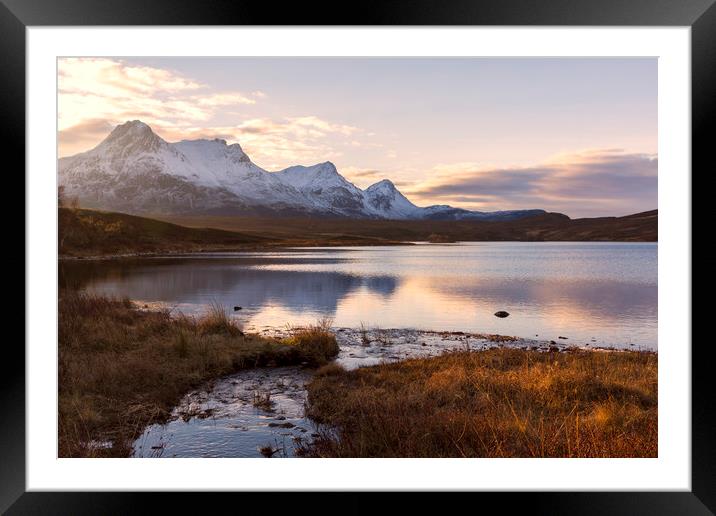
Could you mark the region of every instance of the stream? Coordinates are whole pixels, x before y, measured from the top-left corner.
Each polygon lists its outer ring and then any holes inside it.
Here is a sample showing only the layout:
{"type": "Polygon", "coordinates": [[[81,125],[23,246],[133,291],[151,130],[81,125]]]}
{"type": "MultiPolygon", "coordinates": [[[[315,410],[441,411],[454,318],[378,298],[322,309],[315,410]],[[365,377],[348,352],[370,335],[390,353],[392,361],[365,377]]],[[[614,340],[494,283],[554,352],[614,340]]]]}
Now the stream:
{"type": "MultiPolygon", "coordinates": [[[[168,423],[149,425],[133,444],[133,457],[153,458],[188,457],[292,457],[321,433],[333,430],[320,427],[305,416],[306,391],[304,386],[311,378],[313,370],[297,367],[277,367],[244,370],[210,382],[184,396],[173,412],[168,423]]],[[[348,328],[333,328],[341,350],[335,361],[348,369],[417,357],[435,356],[450,350],[481,350],[499,345],[546,350],[553,346],[564,348],[570,345],[567,340],[560,342],[526,339],[497,343],[482,335],[459,332],[435,332],[418,330],[388,329],[362,331],[348,328]]],[[[285,336],[286,330],[273,328],[262,331],[265,336],[285,336]]]]}

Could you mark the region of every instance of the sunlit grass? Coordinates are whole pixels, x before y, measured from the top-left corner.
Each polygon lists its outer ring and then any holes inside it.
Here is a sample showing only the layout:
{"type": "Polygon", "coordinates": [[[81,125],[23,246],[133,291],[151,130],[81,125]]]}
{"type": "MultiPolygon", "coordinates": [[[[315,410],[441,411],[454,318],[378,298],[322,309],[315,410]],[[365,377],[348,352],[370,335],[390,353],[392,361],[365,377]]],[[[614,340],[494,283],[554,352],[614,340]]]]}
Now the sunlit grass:
{"type": "Polygon", "coordinates": [[[304,452],[317,456],[336,457],[657,457],[657,354],[640,352],[592,352],[548,353],[504,348],[484,351],[450,353],[434,358],[416,359],[347,371],[333,364],[319,370],[309,385],[309,415],[317,421],[337,426],[339,438],[325,437],[304,452]]]}

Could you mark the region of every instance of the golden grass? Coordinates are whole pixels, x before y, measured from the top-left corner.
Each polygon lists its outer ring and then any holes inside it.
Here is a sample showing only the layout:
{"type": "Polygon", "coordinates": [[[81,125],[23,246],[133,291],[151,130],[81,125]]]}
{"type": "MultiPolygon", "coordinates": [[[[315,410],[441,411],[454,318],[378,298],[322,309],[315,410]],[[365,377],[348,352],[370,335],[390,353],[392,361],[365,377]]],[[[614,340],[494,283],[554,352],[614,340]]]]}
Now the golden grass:
{"type": "Polygon", "coordinates": [[[148,424],[165,420],[182,395],[209,379],[225,375],[242,368],[296,364],[312,362],[321,354],[308,346],[293,346],[255,335],[245,335],[218,304],[213,304],[202,317],[171,317],[168,312],[138,312],[129,300],[117,300],[63,290],[59,300],[59,456],[64,457],[105,456],[127,456],[131,450],[131,443],[148,424]],[[95,449],[87,444],[93,441],[113,441],[114,447],[106,449],[95,449]]]}
{"type": "Polygon", "coordinates": [[[335,337],[330,330],[332,324],[332,320],[326,318],[319,320],[316,324],[303,327],[291,329],[291,336],[282,340],[282,343],[296,347],[306,359],[307,365],[314,366],[319,366],[327,363],[329,359],[333,358],[339,354],[339,347],[335,337]]]}
{"type": "Polygon", "coordinates": [[[328,434],[303,451],[309,455],[324,457],[657,457],[657,354],[641,352],[588,352],[550,353],[502,348],[476,352],[455,352],[432,358],[410,360],[347,371],[333,364],[318,370],[308,389],[310,418],[338,427],[338,439],[328,434]]]}

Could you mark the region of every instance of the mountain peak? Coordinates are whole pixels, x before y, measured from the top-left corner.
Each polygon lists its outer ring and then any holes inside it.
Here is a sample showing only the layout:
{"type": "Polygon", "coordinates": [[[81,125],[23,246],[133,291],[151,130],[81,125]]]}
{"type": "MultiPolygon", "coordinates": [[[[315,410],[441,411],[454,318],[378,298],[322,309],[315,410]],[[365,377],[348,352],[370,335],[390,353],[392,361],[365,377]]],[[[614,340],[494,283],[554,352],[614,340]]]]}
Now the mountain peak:
{"type": "Polygon", "coordinates": [[[327,173],[331,175],[338,175],[337,169],[333,163],[329,161],[327,161],[308,166],[301,166],[301,165],[290,167],[284,170],[292,170],[299,173],[304,174],[323,174],[327,173]]]}
{"type": "Polygon", "coordinates": [[[110,147],[120,149],[127,149],[151,151],[166,143],[166,142],[153,132],[150,126],[139,120],[132,120],[116,126],[100,145],[100,147],[110,147]]]}
{"type": "Polygon", "coordinates": [[[117,125],[110,134],[111,137],[113,133],[114,134],[124,134],[129,132],[140,133],[149,132],[153,132],[149,125],[139,120],[133,120],[127,121],[125,123],[117,125]]]}
{"type": "Polygon", "coordinates": [[[136,119],[134,120],[126,121],[123,125],[134,127],[138,127],[150,129],[149,125],[141,121],[141,120],[136,119]]]}
{"type": "Polygon", "coordinates": [[[397,190],[397,189],[392,181],[388,179],[383,179],[375,183],[367,188],[367,190],[387,189],[392,190],[397,190]]]}

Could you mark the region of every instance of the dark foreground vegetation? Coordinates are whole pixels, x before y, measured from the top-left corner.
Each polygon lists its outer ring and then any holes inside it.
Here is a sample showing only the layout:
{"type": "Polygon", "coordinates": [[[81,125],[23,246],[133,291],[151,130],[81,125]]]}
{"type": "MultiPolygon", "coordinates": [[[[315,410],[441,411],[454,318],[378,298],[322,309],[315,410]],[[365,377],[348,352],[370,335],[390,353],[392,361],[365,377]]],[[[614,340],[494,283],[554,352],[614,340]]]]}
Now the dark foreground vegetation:
{"type": "Polygon", "coordinates": [[[161,220],[118,213],[67,207],[59,208],[59,255],[65,257],[83,257],[130,254],[155,254],[210,251],[253,250],[278,247],[303,246],[392,245],[421,241],[444,243],[463,241],[656,241],[658,234],[657,210],[624,217],[610,217],[587,219],[571,219],[561,214],[551,213],[510,221],[467,221],[318,219],[203,216],[172,217],[161,220]]]}
{"type": "Polygon", "coordinates": [[[329,323],[324,322],[312,327],[295,329],[290,338],[279,340],[245,334],[218,304],[210,307],[203,317],[171,316],[168,312],[140,311],[128,300],[117,300],[62,290],[59,300],[59,457],[129,456],[132,442],[147,425],[166,420],[183,394],[207,381],[244,368],[298,364],[309,366],[320,366],[339,353],[335,337],[328,331],[329,323]],[[113,442],[110,448],[96,446],[100,442],[113,442]]]}
{"type": "Polygon", "coordinates": [[[304,454],[321,457],[657,457],[657,354],[641,352],[588,352],[550,353],[502,348],[486,351],[449,353],[435,358],[416,359],[347,371],[335,364],[329,364],[318,371],[308,387],[309,404],[308,415],[318,421],[337,427],[338,434],[328,433],[304,450],[304,454]]]}

